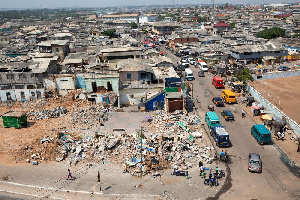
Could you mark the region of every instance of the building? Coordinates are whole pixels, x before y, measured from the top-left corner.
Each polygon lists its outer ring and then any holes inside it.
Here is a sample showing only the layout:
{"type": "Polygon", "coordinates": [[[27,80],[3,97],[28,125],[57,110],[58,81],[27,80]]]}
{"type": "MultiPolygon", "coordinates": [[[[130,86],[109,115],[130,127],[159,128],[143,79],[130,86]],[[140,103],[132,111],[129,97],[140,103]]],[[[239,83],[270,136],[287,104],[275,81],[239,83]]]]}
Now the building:
{"type": "MultiPolygon", "coordinates": [[[[239,60],[244,60],[244,62],[259,61],[261,61],[263,57],[267,56],[273,56],[274,58],[275,59],[271,59],[278,63],[283,59],[283,57],[288,55],[288,50],[282,46],[280,45],[276,45],[272,43],[265,43],[267,44],[257,45],[248,45],[233,47],[231,51],[231,56],[236,59],[239,60]]],[[[270,57],[266,58],[270,59],[270,57]]]]}

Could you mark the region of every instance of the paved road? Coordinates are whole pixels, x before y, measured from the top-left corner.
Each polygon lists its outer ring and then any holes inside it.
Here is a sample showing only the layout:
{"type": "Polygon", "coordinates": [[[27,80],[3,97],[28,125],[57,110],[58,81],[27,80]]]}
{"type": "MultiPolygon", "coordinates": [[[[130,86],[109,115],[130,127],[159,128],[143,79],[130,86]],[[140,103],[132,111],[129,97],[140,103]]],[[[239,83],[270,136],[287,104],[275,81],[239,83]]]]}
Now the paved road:
{"type": "MultiPolygon", "coordinates": [[[[300,191],[299,178],[293,175],[280,159],[280,154],[276,148],[272,145],[259,145],[250,133],[250,130],[254,122],[250,115],[242,119],[241,114],[242,108],[240,104],[228,105],[226,103],[225,108],[231,110],[236,119],[234,122],[226,122],[220,113],[222,108],[216,108],[216,111],[221,120],[221,124],[225,126],[230,135],[230,138],[233,145],[232,147],[226,149],[230,157],[230,163],[231,179],[224,188],[227,188],[226,191],[222,191],[215,197],[222,199],[299,199],[300,195],[300,191]],[[262,173],[250,173],[247,168],[248,160],[248,153],[260,153],[263,162],[262,173]]],[[[194,66],[190,66],[190,67],[194,73],[195,80],[191,81],[195,99],[198,94],[201,102],[202,103],[196,105],[196,110],[203,119],[208,105],[212,103],[211,100],[212,97],[221,97],[221,89],[215,89],[211,83],[212,76],[205,73],[206,77],[198,77],[196,73],[200,70],[194,66]]],[[[181,59],[170,54],[170,51],[165,50],[173,61],[175,63],[181,59]]]]}

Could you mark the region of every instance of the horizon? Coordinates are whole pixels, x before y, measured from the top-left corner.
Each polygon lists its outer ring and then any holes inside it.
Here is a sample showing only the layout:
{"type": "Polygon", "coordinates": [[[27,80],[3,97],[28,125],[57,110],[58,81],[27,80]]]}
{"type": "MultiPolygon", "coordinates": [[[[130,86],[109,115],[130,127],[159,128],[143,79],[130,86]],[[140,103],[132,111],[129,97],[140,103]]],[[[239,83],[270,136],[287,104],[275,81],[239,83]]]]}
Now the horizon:
{"type": "MultiPolygon", "coordinates": [[[[147,6],[168,6],[173,5],[177,6],[194,5],[209,5],[213,3],[205,1],[188,0],[181,4],[178,4],[178,1],[174,0],[167,0],[161,1],[157,0],[151,1],[151,4],[140,4],[140,2],[136,0],[124,1],[119,0],[115,0],[108,2],[103,3],[96,0],[87,0],[83,2],[79,0],[64,0],[63,2],[58,0],[47,1],[39,0],[20,0],[12,1],[2,0],[0,4],[0,10],[6,10],[41,9],[68,9],[93,8],[118,7],[127,7],[136,6],[140,7],[147,6]]],[[[297,3],[297,1],[291,0],[283,1],[285,0],[280,0],[274,1],[270,0],[256,1],[243,0],[239,1],[233,0],[220,0],[218,1],[214,1],[215,5],[222,5],[227,3],[230,5],[255,5],[278,4],[286,4],[297,3]]]]}

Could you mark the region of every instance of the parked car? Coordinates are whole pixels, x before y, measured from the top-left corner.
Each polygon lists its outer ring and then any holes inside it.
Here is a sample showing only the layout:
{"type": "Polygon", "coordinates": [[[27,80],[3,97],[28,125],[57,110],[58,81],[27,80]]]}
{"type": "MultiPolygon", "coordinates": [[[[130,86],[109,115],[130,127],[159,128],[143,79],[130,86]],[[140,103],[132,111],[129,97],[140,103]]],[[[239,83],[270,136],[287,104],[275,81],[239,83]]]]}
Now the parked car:
{"type": "Polygon", "coordinates": [[[255,153],[251,153],[249,154],[248,165],[248,171],[251,172],[257,172],[261,173],[262,171],[262,164],[261,159],[259,154],[255,153]]]}
{"type": "Polygon", "coordinates": [[[219,97],[214,97],[213,99],[212,97],[212,102],[218,107],[224,107],[224,103],[222,99],[219,97]]]}
{"type": "Polygon", "coordinates": [[[221,114],[225,119],[226,121],[233,120],[234,122],[234,116],[230,110],[221,110],[221,114]]]}
{"type": "Polygon", "coordinates": [[[198,76],[201,77],[205,77],[205,75],[203,71],[201,70],[199,71],[198,72],[198,76]]]}
{"type": "Polygon", "coordinates": [[[278,70],[281,71],[286,71],[290,70],[290,68],[286,66],[282,66],[278,67],[278,70]]]}

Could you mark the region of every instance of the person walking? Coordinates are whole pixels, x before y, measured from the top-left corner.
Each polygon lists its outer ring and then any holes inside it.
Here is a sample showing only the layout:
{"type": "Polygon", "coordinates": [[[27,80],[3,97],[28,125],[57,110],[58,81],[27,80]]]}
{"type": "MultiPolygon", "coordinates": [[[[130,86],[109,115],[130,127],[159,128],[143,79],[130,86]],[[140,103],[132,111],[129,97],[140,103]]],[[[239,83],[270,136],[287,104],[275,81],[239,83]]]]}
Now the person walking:
{"type": "Polygon", "coordinates": [[[68,169],[68,180],[71,176],[72,180],[74,178],[72,177],[70,169],[68,169]]]}
{"type": "Polygon", "coordinates": [[[244,109],[242,109],[242,118],[246,117],[244,109]]]}

